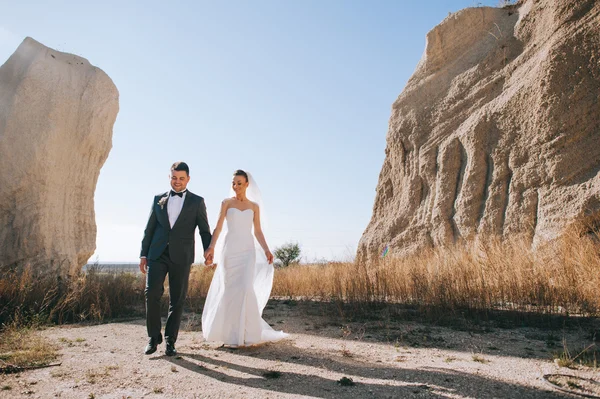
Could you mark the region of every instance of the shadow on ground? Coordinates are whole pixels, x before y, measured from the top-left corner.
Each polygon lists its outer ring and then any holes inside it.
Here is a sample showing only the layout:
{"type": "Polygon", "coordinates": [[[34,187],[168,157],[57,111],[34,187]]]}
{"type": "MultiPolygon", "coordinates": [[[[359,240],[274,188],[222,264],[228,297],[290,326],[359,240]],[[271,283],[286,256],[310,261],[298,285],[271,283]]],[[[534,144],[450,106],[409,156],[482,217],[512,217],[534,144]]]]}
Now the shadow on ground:
{"type": "MultiPolygon", "coordinates": [[[[377,304],[359,307],[326,302],[282,300],[270,299],[263,316],[274,328],[296,333],[353,341],[378,343],[408,348],[436,348],[470,353],[550,360],[563,353],[566,345],[568,351],[578,353],[588,346],[588,357],[600,358],[600,320],[596,318],[552,315],[540,313],[507,311],[479,312],[456,311],[391,304],[377,304]]],[[[201,314],[187,313],[186,328],[192,331],[201,331],[201,314]]]]}
{"type": "Polygon", "coordinates": [[[570,395],[555,392],[535,389],[487,378],[483,376],[464,373],[445,369],[427,368],[417,370],[387,367],[378,363],[342,361],[332,359],[329,355],[281,343],[252,349],[224,350],[233,353],[234,360],[228,361],[193,353],[181,353],[177,358],[159,357],[154,359],[164,359],[175,365],[226,383],[269,391],[276,393],[284,393],[326,398],[371,397],[381,397],[386,398],[409,397],[437,398],[454,396],[471,397],[542,398],[566,398],[570,395]],[[270,369],[250,366],[258,363],[251,359],[264,359],[277,360],[279,368],[289,363],[300,365],[303,372],[283,372],[276,378],[268,378],[270,369]],[[358,382],[353,386],[342,386],[336,379],[324,378],[322,369],[344,376],[358,382]]]}
{"type": "MultiPolygon", "coordinates": [[[[286,299],[270,299],[263,316],[273,327],[287,332],[354,341],[387,344],[403,348],[434,348],[464,352],[471,354],[509,356],[545,360],[549,361],[564,353],[565,347],[572,353],[577,353],[588,347],[587,357],[600,357],[600,320],[596,318],[550,315],[541,313],[506,311],[482,312],[455,311],[393,304],[355,305],[346,305],[328,302],[308,301],[297,301],[286,299]]],[[[183,317],[182,330],[201,332],[201,305],[194,301],[195,306],[189,307],[183,317]]],[[[136,317],[129,319],[121,319],[112,321],[144,325],[144,321],[136,317]]],[[[162,315],[167,313],[165,308],[162,315]]]]}

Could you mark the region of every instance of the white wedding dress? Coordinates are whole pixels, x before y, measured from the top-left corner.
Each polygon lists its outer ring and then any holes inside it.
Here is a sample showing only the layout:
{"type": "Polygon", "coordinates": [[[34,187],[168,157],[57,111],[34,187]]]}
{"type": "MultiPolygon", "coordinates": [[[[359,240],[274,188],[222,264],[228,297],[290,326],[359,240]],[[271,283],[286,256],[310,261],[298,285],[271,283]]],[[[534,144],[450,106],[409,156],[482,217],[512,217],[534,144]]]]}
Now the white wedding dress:
{"type": "Polygon", "coordinates": [[[253,209],[241,210],[229,207],[226,214],[227,232],[224,239],[223,249],[212,280],[202,314],[202,329],[204,338],[208,341],[218,341],[227,345],[244,346],[279,340],[288,336],[285,332],[273,330],[262,318],[262,312],[268,301],[272,287],[274,268],[268,262],[262,250],[255,241],[252,229],[254,214],[253,209]]]}

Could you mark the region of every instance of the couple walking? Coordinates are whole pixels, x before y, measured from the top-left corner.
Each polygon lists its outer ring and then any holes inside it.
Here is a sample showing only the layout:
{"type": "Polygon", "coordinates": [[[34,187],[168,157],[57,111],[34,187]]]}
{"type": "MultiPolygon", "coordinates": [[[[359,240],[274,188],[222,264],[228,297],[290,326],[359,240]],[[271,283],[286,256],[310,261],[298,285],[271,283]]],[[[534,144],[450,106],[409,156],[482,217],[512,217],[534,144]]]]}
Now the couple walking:
{"type": "Polygon", "coordinates": [[[170,175],[171,191],[155,196],[143,239],[139,266],[141,271],[146,274],[146,323],[149,341],[145,349],[146,354],[154,353],[162,342],[160,304],[167,273],[169,280],[169,309],[165,329],[166,355],[172,356],[177,354],[175,347],[187,291],[190,269],[194,259],[194,235],[197,226],[205,251],[204,256],[206,266],[214,263],[215,247],[220,236],[224,235],[220,257],[209,290],[202,314],[202,332],[206,341],[217,341],[231,347],[250,345],[283,339],[287,334],[272,329],[262,318],[262,312],[269,298],[273,277],[273,258],[262,232],[260,218],[260,192],[251,175],[241,170],[235,171],[232,182],[233,196],[223,200],[216,228],[211,235],[204,199],[186,189],[190,179],[188,164],[178,161],[172,165],[170,175]]]}

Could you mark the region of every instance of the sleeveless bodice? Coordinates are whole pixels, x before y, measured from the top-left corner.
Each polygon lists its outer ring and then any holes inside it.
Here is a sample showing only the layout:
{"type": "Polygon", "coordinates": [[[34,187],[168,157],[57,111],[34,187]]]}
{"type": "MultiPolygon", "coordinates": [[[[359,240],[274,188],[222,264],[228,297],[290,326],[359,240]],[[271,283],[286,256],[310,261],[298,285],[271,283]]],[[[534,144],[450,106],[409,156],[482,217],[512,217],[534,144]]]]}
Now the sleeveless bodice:
{"type": "Polygon", "coordinates": [[[242,234],[251,234],[252,230],[254,213],[252,209],[241,210],[232,207],[227,210],[226,217],[227,225],[229,234],[233,234],[237,235],[242,234]]]}

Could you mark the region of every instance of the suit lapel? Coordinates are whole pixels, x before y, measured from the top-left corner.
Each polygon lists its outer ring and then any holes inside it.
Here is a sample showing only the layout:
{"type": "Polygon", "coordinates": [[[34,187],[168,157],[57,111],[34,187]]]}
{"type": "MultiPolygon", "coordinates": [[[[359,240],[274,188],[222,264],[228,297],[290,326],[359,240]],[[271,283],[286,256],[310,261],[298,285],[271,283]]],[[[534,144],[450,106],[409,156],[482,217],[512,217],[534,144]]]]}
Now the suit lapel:
{"type": "Polygon", "coordinates": [[[178,217],[173,226],[173,229],[177,226],[179,222],[182,218],[184,216],[184,212],[186,212],[186,208],[190,208],[189,207],[191,200],[192,195],[189,189],[185,195],[185,197],[184,202],[180,213],[178,217]]]}
{"type": "Polygon", "coordinates": [[[170,200],[169,192],[166,193],[160,197],[159,201],[166,196],[166,199],[163,206],[161,208],[159,204],[160,209],[159,214],[161,216],[162,220],[162,224],[168,228],[170,230],[171,228],[168,216],[168,209],[167,211],[168,204],[169,198],[170,200]]]}

